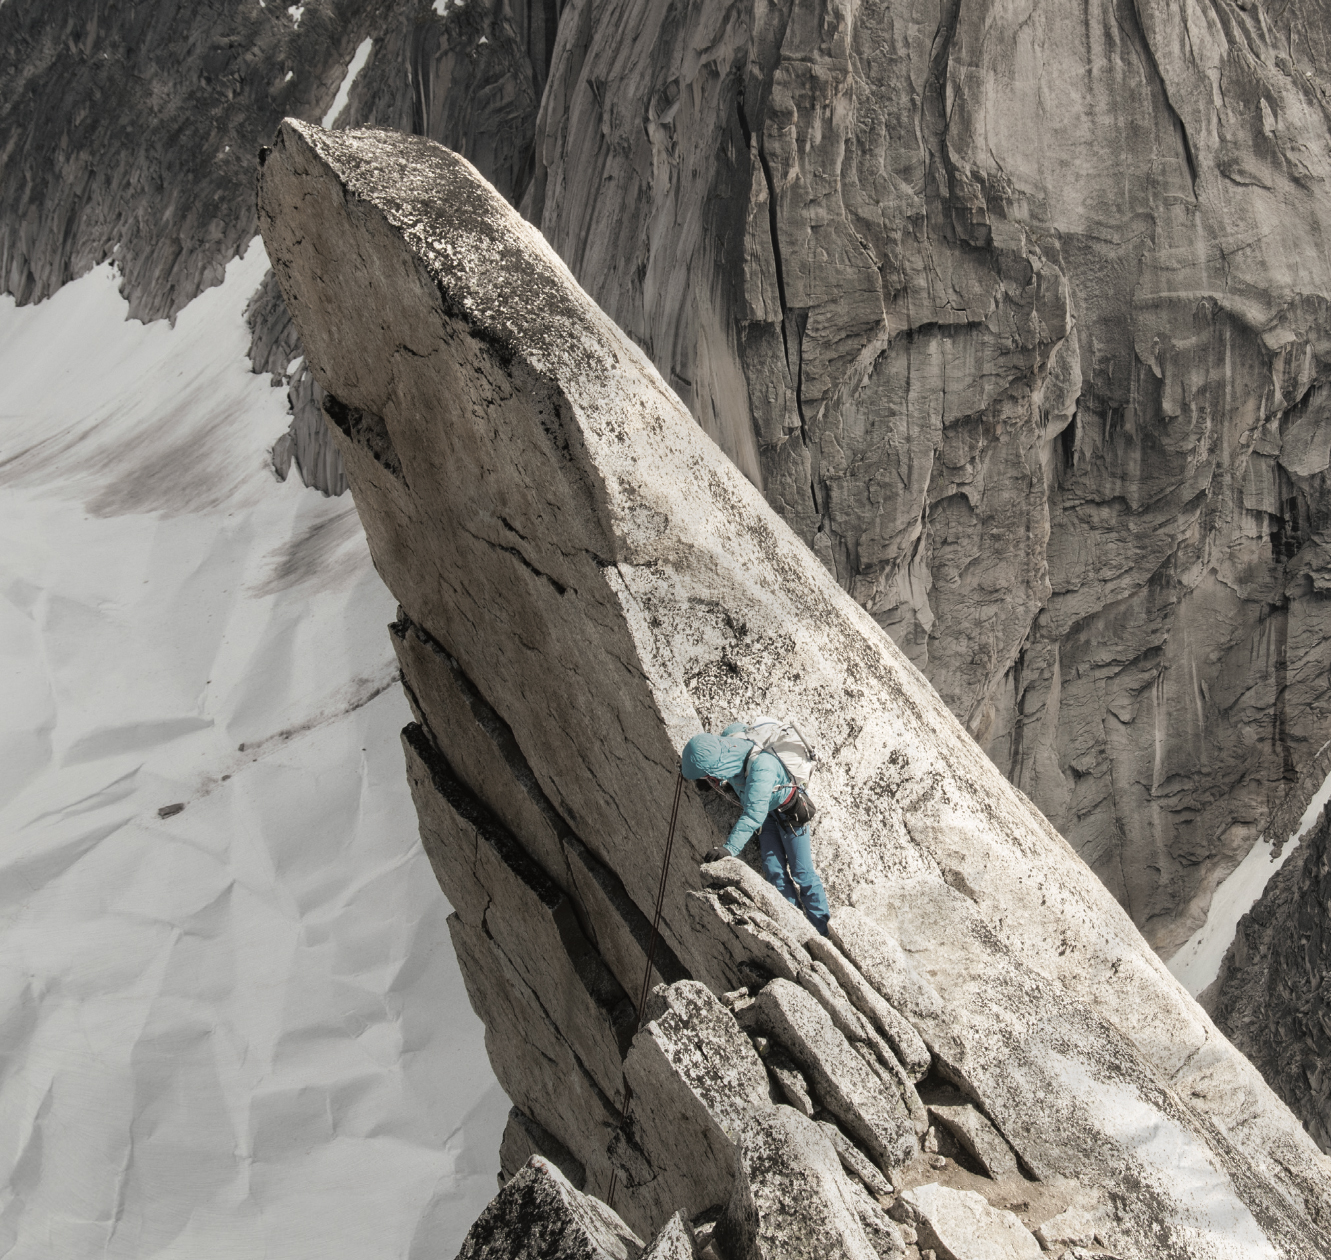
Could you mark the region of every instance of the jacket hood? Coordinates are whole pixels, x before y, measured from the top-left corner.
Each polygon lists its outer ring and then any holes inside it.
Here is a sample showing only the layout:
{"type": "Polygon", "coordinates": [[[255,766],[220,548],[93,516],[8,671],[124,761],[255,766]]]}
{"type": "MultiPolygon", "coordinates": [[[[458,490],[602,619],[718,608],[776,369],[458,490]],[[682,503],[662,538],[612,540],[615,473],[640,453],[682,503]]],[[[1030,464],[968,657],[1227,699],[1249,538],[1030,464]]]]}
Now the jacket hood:
{"type": "Polygon", "coordinates": [[[682,773],[686,779],[696,780],[708,775],[725,780],[732,778],[740,774],[746,757],[753,745],[750,740],[715,735],[707,733],[700,733],[689,740],[682,753],[681,762],[682,773]]]}

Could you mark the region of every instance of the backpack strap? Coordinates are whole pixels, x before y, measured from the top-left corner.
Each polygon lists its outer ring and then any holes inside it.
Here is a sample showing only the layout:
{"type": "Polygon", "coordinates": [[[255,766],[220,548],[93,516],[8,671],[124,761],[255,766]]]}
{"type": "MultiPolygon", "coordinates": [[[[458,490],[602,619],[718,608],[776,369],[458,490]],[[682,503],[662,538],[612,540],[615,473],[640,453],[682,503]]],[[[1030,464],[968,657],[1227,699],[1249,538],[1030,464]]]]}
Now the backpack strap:
{"type": "Polygon", "coordinates": [[[744,760],[740,773],[747,779],[750,762],[756,753],[767,752],[776,758],[783,771],[790,781],[791,786],[798,787],[798,781],[778,755],[770,749],[760,748],[756,742],[751,741],[751,748],[744,760]]]}

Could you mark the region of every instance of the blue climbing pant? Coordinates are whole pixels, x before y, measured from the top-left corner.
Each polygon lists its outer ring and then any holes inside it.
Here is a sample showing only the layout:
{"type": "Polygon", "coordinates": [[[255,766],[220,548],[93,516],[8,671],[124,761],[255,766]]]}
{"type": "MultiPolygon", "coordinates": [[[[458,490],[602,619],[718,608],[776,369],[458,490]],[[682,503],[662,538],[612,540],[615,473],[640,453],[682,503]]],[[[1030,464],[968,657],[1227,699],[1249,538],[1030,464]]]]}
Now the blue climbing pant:
{"type": "Polygon", "coordinates": [[[764,871],[769,882],[793,905],[802,911],[820,934],[828,935],[829,910],[825,890],[813,864],[808,825],[796,829],[784,824],[774,810],[767,815],[759,835],[760,854],[764,871]]]}

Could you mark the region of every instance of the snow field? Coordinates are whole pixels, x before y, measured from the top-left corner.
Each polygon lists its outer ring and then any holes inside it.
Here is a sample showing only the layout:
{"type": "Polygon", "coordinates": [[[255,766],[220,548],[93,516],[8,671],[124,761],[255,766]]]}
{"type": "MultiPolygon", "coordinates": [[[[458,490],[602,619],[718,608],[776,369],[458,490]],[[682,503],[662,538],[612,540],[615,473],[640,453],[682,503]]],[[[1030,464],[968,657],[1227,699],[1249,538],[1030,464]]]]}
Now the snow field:
{"type": "Polygon", "coordinates": [[[102,266],[34,308],[0,302],[0,891],[0,1253],[13,1258],[402,1257],[450,1256],[492,1192],[506,1101],[494,1080],[450,950],[444,901],[419,845],[396,733],[408,718],[385,629],[395,605],[372,568],[350,497],[330,499],[272,475],[267,451],[286,427],[285,394],[249,371],[243,309],[268,266],[258,242],[170,325],[128,322],[113,270],[102,266]]]}
{"type": "Polygon", "coordinates": [[[368,60],[373,42],[371,38],[366,38],[358,46],[340,84],[332,104],[321,121],[321,126],[329,128],[335,125],[336,121],[347,105],[351,89],[368,60]]]}

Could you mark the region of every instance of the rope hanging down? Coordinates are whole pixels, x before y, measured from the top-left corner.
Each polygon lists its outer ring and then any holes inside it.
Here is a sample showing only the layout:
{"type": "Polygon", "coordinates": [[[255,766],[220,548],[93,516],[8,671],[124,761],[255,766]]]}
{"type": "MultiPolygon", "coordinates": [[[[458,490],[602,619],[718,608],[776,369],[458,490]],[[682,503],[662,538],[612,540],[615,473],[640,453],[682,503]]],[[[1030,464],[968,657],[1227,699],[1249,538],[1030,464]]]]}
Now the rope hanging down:
{"type": "MultiPolygon", "coordinates": [[[[637,1005],[637,1021],[635,1033],[641,1031],[646,1001],[648,995],[665,895],[684,777],[681,769],[677,776],[667,839],[652,923],[642,987],[637,1005]]],[[[631,1088],[625,1079],[624,1086],[624,1101],[620,1123],[621,1130],[627,1120],[631,1101],[631,1088]]],[[[612,1175],[606,1202],[612,1209],[617,1187],[618,1174],[616,1169],[612,1175]]]]}

